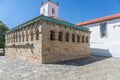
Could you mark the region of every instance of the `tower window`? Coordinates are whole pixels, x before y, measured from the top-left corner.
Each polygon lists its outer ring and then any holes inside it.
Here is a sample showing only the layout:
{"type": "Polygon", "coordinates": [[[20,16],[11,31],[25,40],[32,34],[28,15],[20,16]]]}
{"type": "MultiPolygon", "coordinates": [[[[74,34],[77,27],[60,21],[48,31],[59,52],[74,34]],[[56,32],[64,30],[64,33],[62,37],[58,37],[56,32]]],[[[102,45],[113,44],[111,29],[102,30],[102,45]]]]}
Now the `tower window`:
{"type": "Polygon", "coordinates": [[[55,10],[56,9],[52,8],[52,14],[55,14],[55,10]]]}
{"type": "Polygon", "coordinates": [[[45,14],[45,8],[43,8],[43,14],[45,14]]]}

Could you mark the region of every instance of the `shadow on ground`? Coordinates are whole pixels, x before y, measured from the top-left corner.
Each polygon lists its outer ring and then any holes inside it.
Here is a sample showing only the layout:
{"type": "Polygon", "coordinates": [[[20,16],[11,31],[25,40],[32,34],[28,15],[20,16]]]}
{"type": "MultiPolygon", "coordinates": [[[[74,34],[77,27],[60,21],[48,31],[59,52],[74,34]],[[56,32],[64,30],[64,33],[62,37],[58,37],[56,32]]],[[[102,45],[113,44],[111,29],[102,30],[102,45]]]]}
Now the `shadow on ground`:
{"type": "Polygon", "coordinates": [[[72,66],[70,65],[75,66],[82,66],[87,65],[93,63],[98,62],[102,60],[104,60],[109,58],[111,57],[107,57],[97,56],[90,56],[92,57],[82,59],[78,59],[74,60],[66,61],[54,63],[52,64],[63,65],[67,65],[70,66],[68,65],[72,66]]]}

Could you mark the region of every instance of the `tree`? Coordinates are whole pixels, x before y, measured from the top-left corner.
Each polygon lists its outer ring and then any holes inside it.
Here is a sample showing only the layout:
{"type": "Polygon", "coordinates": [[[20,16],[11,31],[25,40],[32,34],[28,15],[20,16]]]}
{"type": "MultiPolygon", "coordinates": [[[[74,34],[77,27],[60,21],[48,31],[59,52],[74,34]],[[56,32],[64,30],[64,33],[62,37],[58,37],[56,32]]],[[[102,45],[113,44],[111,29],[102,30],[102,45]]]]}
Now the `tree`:
{"type": "Polygon", "coordinates": [[[5,32],[10,29],[1,21],[0,22],[0,48],[5,48],[5,32]]]}

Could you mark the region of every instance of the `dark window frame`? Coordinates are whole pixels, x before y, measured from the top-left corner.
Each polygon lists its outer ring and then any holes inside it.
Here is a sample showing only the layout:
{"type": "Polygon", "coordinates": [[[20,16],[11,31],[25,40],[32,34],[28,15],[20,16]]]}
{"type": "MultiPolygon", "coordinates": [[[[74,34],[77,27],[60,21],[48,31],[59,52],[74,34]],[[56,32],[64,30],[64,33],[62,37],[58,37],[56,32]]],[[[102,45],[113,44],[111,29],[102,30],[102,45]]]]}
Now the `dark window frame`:
{"type": "Polygon", "coordinates": [[[81,36],[77,35],[77,42],[80,42],[80,37],[81,36]]]}
{"type": "Polygon", "coordinates": [[[52,8],[52,14],[55,14],[55,10],[56,9],[52,8]]]}
{"type": "Polygon", "coordinates": [[[72,42],[75,42],[75,34],[72,34],[72,42]]]}
{"type": "Polygon", "coordinates": [[[69,42],[69,33],[66,33],[66,41],[69,42]]]}
{"type": "Polygon", "coordinates": [[[100,26],[100,37],[103,38],[107,38],[108,37],[107,28],[107,24],[105,23],[101,23],[100,26]]]}
{"type": "Polygon", "coordinates": [[[84,37],[85,38],[86,37],[82,36],[82,43],[86,42],[85,41],[84,37]]]}
{"type": "Polygon", "coordinates": [[[31,41],[35,40],[34,39],[33,31],[31,31],[31,41]]]}
{"type": "Polygon", "coordinates": [[[63,33],[61,32],[59,32],[58,39],[59,37],[59,41],[63,41],[63,33]]]}
{"type": "Polygon", "coordinates": [[[55,33],[52,29],[52,31],[50,31],[50,40],[54,41],[55,39],[55,33]]]}
{"type": "Polygon", "coordinates": [[[36,33],[36,40],[39,40],[39,30],[37,30],[36,33]]]}

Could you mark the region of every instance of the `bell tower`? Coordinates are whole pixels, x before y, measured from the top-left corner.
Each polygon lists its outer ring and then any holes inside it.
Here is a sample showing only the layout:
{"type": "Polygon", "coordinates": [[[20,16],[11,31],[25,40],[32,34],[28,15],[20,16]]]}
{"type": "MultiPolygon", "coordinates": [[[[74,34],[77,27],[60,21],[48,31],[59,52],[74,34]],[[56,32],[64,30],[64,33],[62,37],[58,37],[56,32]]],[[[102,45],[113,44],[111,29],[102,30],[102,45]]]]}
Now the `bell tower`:
{"type": "Polygon", "coordinates": [[[58,17],[59,17],[59,7],[58,3],[59,2],[55,3],[50,0],[45,1],[47,2],[42,2],[40,9],[40,15],[43,14],[43,15],[51,17],[51,16],[58,17]]]}

